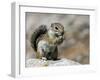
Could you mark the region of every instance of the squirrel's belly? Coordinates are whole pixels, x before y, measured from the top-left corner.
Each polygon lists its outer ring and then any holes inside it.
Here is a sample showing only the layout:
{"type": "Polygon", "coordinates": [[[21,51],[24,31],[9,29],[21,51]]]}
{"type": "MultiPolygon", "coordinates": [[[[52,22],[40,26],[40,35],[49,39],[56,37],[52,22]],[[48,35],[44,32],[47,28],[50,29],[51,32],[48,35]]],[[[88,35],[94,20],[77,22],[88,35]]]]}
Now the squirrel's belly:
{"type": "Polygon", "coordinates": [[[38,42],[38,49],[43,48],[47,47],[45,46],[48,45],[48,42],[47,42],[43,40],[42,40],[38,42]]]}
{"type": "Polygon", "coordinates": [[[43,40],[41,40],[40,42],[39,40],[38,47],[38,51],[42,58],[43,57],[44,57],[48,60],[57,60],[58,53],[57,46],[53,45],[54,44],[49,44],[49,43],[43,40]]]}
{"type": "Polygon", "coordinates": [[[56,46],[53,44],[51,44],[44,40],[42,40],[38,42],[38,49],[41,48],[54,47],[56,46]]]}

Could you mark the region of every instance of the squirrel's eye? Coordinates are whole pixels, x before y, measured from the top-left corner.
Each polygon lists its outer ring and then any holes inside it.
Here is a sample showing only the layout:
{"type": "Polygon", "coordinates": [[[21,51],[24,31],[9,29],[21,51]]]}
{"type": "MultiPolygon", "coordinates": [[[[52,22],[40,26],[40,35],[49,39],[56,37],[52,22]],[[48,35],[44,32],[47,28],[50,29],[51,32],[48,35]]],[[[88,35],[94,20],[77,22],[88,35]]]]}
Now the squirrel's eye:
{"type": "Polygon", "coordinates": [[[56,30],[59,30],[57,29],[59,28],[55,27],[56,30]]]}

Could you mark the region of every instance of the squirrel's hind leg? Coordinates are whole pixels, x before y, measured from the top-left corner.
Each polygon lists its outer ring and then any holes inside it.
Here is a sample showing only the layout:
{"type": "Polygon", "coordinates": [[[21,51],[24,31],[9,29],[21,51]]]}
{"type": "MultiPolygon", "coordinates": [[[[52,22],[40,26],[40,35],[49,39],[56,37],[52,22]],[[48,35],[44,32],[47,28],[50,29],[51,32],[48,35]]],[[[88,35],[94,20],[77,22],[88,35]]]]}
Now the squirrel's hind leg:
{"type": "Polygon", "coordinates": [[[36,53],[36,58],[38,59],[47,60],[47,58],[43,56],[44,55],[39,52],[36,53]]]}

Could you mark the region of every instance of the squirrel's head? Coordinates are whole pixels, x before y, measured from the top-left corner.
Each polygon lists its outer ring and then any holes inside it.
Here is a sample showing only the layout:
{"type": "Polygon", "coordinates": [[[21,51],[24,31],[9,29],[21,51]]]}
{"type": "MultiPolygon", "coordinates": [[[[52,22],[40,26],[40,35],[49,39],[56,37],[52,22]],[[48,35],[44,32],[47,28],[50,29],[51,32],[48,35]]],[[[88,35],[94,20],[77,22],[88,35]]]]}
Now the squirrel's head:
{"type": "Polygon", "coordinates": [[[58,23],[52,23],[50,28],[49,35],[53,38],[58,38],[58,43],[62,43],[64,39],[64,28],[62,24],[58,23]]]}
{"type": "Polygon", "coordinates": [[[58,23],[52,23],[51,26],[51,30],[54,32],[55,36],[63,36],[64,34],[64,28],[62,24],[58,23]]]}

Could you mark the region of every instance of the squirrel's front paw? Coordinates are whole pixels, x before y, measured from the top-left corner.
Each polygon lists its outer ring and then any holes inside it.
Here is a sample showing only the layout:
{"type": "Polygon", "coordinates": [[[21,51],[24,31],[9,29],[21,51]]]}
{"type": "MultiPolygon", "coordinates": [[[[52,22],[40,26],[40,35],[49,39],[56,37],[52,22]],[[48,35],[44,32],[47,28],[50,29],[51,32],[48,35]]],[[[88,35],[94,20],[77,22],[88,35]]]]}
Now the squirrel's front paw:
{"type": "Polygon", "coordinates": [[[46,61],[48,59],[44,57],[41,57],[43,58],[41,59],[46,61]]]}

